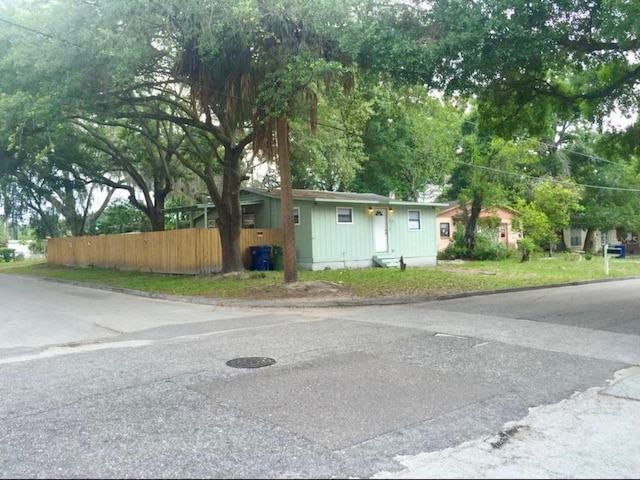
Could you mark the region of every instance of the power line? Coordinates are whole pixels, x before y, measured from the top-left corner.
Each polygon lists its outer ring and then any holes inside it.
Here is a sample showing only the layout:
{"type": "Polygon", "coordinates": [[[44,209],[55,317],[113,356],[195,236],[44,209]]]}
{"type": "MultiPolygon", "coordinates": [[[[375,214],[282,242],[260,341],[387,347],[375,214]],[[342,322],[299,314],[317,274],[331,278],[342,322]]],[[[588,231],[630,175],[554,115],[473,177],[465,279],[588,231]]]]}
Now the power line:
{"type": "MultiPolygon", "coordinates": [[[[538,177],[522,173],[508,171],[486,166],[469,163],[458,160],[452,160],[455,163],[473,168],[482,169],[508,175],[515,176],[521,178],[525,177],[534,181],[541,181],[546,177],[538,177]]],[[[624,191],[634,193],[640,193],[640,189],[621,187],[613,187],[587,184],[573,183],[573,185],[585,188],[613,191],[624,191]]],[[[619,166],[626,166],[626,165],[599,157],[585,154],[567,149],[561,149],[564,151],[575,154],[585,156],[589,158],[619,166]]],[[[318,125],[338,130],[362,138],[362,136],[348,131],[345,129],[317,122],[318,125]]],[[[414,154],[418,151],[414,148],[409,148],[414,154]]],[[[566,183],[561,180],[555,179],[554,180],[559,183],[566,183]]]]}
{"type": "Polygon", "coordinates": [[[15,23],[11,21],[4,19],[0,18],[0,22],[7,24],[26,31],[54,40],[58,41],[64,44],[70,45],[87,51],[86,47],[81,46],[57,36],[15,23]]]}
{"type": "MultiPolygon", "coordinates": [[[[585,157],[591,160],[607,163],[623,167],[626,167],[627,165],[619,162],[615,162],[596,155],[594,154],[590,154],[577,151],[564,147],[559,150],[562,152],[566,152],[585,157]]],[[[464,119],[462,122],[478,127],[479,124],[470,120],[464,119]]],[[[540,140],[539,142],[541,146],[549,147],[550,145],[540,140]]]]}
{"type": "MultiPolygon", "coordinates": [[[[50,39],[85,50],[86,48],[69,41],[60,37],[12,22],[8,20],[0,18],[1,22],[50,39]]],[[[476,168],[493,171],[497,173],[528,178],[532,180],[539,181],[544,177],[536,177],[526,174],[506,171],[485,166],[453,160],[455,162],[472,168],[476,168]]],[[[613,191],[623,191],[636,193],[640,193],[640,189],[636,189],[620,187],[614,187],[583,184],[574,184],[580,187],[613,191]]],[[[626,165],[597,156],[563,148],[562,151],[579,155],[598,161],[620,166],[626,166],[626,165]]],[[[216,90],[207,86],[198,86],[213,93],[242,102],[253,107],[257,107],[258,105],[245,99],[228,94],[228,93],[216,90]]],[[[325,124],[321,122],[315,122],[317,125],[343,132],[351,136],[356,136],[362,139],[363,135],[332,125],[325,124]]],[[[478,123],[467,120],[462,121],[477,126],[478,123]]],[[[409,148],[415,153],[418,151],[414,148],[409,148]]],[[[541,141],[540,145],[547,145],[541,141]]],[[[557,182],[564,183],[561,181],[556,179],[557,182]]]]}
{"type": "MultiPolygon", "coordinates": [[[[452,161],[456,163],[473,168],[476,168],[491,171],[498,173],[530,179],[534,181],[539,181],[544,180],[545,177],[539,177],[517,172],[512,172],[495,168],[482,165],[471,164],[469,163],[457,160],[452,161]]],[[[612,187],[595,185],[575,183],[572,182],[572,184],[580,187],[614,191],[624,191],[636,193],[640,193],[640,189],[627,188],[623,187],[612,187]]],[[[563,184],[568,182],[554,178],[553,180],[558,183],[563,184]]]]}

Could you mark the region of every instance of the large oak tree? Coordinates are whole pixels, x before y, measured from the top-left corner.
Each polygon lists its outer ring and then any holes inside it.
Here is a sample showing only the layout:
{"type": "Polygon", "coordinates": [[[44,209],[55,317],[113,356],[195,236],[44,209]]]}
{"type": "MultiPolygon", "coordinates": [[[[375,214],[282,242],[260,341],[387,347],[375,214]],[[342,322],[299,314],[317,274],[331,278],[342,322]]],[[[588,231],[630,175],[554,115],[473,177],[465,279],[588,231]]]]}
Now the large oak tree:
{"type": "Polygon", "coordinates": [[[36,97],[41,110],[37,112],[45,122],[55,117],[88,119],[101,126],[114,121],[139,122],[170,122],[186,137],[175,154],[184,166],[201,178],[217,208],[223,255],[223,272],[243,269],[239,240],[241,224],[239,189],[246,176],[243,161],[247,148],[257,138],[261,139],[256,148],[267,154],[264,148],[273,143],[271,125],[291,112],[290,100],[313,84],[314,75],[309,72],[329,71],[345,63],[338,45],[344,27],[354,20],[348,2],[323,2],[319,5],[300,1],[288,2],[261,0],[238,2],[229,0],[187,1],[168,0],[147,2],[118,0],[83,2],[68,0],[47,0],[13,13],[17,30],[5,37],[3,65],[11,65],[13,81],[36,97]]]}

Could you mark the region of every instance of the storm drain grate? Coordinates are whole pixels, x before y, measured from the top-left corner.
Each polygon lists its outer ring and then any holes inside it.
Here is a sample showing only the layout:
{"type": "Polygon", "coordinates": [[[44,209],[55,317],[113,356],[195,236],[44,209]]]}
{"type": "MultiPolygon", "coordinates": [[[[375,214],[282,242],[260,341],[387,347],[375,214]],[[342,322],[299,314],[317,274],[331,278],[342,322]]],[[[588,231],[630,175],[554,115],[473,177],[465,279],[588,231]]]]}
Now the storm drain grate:
{"type": "Polygon", "coordinates": [[[266,357],[243,357],[230,360],[226,362],[227,366],[235,368],[259,368],[269,366],[275,364],[276,360],[272,358],[266,357]]]}

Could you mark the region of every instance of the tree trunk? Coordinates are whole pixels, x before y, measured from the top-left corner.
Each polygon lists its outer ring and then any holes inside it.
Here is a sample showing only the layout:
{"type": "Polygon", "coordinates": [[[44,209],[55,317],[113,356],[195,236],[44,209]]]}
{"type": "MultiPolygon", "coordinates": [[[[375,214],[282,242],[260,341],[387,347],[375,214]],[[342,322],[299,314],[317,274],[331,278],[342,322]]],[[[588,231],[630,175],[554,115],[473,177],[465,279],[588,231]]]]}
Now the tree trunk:
{"type": "Polygon", "coordinates": [[[80,237],[85,235],[84,227],[84,223],[81,217],[74,211],[73,213],[68,213],[68,217],[63,213],[68,229],[71,230],[71,235],[75,237],[80,237]]]}
{"type": "Polygon", "coordinates": [[[157,204],[151,211],[149,216],[151,224],[152,231],[165,231],[165,222],[164,211],[160,210],[157,204]]]}
{"type": "Polygon", "coordinates": [[[565,242],[564,231],[564,229],[560,229],[560,230],[556,232],[557,237],[558,235],[559,241],[557,245],[556,251],[563,252],[567,251],[567,246],[565,242]]]}
{"type": "Polygon", "coordinates": [[[150,223],[152,231],[165,231],[165,218],[164,211],[166,198],[171,190],[166,190],[158,189],[154,190],[153,195],[149,189],[145,188],[141,188],[143,192],[144,201],[140,201],[136,198],[134,189],[129,189],[129,203],[143,213],[148,219],[150,223]]]}
{"type": "Polygon", "coordinates": [[[593,252],[594,250],[594,240],[595,230],[589,228],[588,227],[584,242],[583,249],[586,252],[593,252]]]}
{"type": "Polygon", "coordinates": [[[151,223],[152,231],[165,231],[165,217],[164,210],[167,196],[169,192],[161,191],[155,191],[155,203],[149,206],[149,213],[148,215],[151,223]]]}
{"type": "Polygon", "coordinates": [[[281,198],[282,220],[283,246],[284,279],[285,283],[293,283],[297,281],[297,265],[294,222],[293,213],[293,205],[291,175],[291,171],[289,159],[288,136],[288,124],[286,118],[281,117],[277,119],[277,138],[278,154],[281,183],[281,198]]]}
{"type": "Polygon", "coordinates": [[[468,250],[473,250],[475,247],[475,236],[476,232],[477,224],[482,208],[482,196],[474,195],[471,206],[471,210],[466,222],[465,229],[464,243],[468,250]]]}
{"type": "Polygon", "coordinates": [[[205,184],[209,195],[215,206],[218,217],[216,221],[216,225],[219,231],[222,253],[222,272],[227,273],[243,271],[242,253],[240,243],[240,239],[242,228],[242,211],[240,201],[240,193],[241,183],[245,178],[240,169],[240,162],[244,149],[244,144],[233,147],[225,144],[224,149],[222,189],[217,187],[215,171],[212,164],[205,164],[204,169],[195,168],[187,163],[182,163],[201,178],[205,184]]]}
{"type": "MultiPolygon", "coordinates": [[[[219,229],[222,252],[222,272],[227,273],[243,271],[242,254],[240,243],[242,224],[242,213],[240,201],[240,190],[242,178],[240,171],[240,159],[243,149],[237,148],[233,149],[225,149],[225,167],[223,177],[222,193],[216,205],[218,213],[218,220],[217,225],[219,229]]],[[[209,192],[212,198],[216,199],[210,187],[209,192]]],[[[212,185],[214,180],[211,178],[212,185]]]]}
{"type": "Polygon", "coordinates": [[[222,272],[226,273],[243,271],[242,255],[240,243],[241,227],[241,216],[233,213],[234,207],[225,200],[217,209],[219,214],[218,223],[222,252],[222,272]]]}

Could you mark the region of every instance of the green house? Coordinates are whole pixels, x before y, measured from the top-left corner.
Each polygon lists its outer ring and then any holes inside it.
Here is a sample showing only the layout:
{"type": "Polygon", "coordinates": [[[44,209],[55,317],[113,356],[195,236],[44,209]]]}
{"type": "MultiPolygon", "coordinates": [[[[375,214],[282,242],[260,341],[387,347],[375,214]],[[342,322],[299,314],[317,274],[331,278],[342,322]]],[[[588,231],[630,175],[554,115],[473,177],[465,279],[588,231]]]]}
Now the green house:
{"type": "MultiPolygon", "coordinates": [[[[293,190],[295,232],[298,268],[309,270],[321,270],[327,268],[353,268],[376,266],[397,266],[402,255],[404,263],[410,266],[427,266],[436,264],[437,247],[436,210],[447,204],[431,203],[405,202],[374,194],[301,190],[293,190]]],[[[243,228],[281,229],[281,211],[280,190],[251,188],[241,188],[241,203],[243,215],[243,228]]],[[[215,205],[198,205],[191,218],[190,227],[215,227],[216,214],[215,205]]]]}

